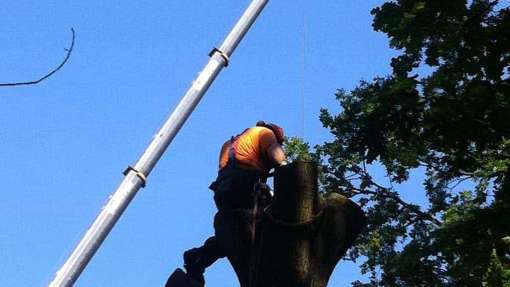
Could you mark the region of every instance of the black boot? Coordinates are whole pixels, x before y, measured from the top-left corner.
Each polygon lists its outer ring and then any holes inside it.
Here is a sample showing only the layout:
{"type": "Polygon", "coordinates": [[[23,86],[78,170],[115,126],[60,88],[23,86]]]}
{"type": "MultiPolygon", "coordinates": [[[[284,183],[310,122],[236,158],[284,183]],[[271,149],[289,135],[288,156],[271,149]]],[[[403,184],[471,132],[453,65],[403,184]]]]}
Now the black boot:
{"type": "Polygon", "coordinates": [[[203,287],[204,285],[198,282],[194,279],[193,279],[182,270],[183,269],[177,268],[172,274],[167,281],[165,287],[203,287]]]}
{"type": "Polygon", "coordinates": [[[184,263],[184,267],[188,276],[195,280],[203,286],[205,285],[204,273],[205,269],[201,261],[201,255],[200,248],[194,248],[187,251],[183,254],[184,263]]]}

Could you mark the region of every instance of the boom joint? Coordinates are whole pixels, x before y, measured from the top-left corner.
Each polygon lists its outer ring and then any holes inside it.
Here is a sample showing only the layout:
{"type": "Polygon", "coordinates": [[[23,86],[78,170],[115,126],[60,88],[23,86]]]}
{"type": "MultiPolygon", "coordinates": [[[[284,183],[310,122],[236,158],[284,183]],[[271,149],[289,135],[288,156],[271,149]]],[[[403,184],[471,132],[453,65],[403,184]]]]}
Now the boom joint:
{"type": "Polygon", "coordinates": [[[132,166],[128,166],[123,172],[123,173],[126,177],[129,173],[129,172],[133,171],[137,177],[141,180],[141,184],[142,188],[145,188],[147,181],[147,176],[141,172],[137,170],[133,167],[132,166]]]}

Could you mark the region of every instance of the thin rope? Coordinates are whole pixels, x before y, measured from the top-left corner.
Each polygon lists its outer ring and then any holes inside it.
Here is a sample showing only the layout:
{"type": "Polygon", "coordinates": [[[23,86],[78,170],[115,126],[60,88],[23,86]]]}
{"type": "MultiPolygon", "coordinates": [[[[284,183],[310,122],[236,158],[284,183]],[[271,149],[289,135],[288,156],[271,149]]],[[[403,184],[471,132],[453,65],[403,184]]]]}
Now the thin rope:
{"type": "Polygon", "coordinates": [[[306,115],[305,106],[305,99],[306,77],[306,65],[307,43],[307,27],[306,0],[302,0],[301,6],[302,8],[301,39],[301,52],[300,75],[300,103],[301,115],[300,132],[301,138],[305,139],[305,113],[306,115]]]}

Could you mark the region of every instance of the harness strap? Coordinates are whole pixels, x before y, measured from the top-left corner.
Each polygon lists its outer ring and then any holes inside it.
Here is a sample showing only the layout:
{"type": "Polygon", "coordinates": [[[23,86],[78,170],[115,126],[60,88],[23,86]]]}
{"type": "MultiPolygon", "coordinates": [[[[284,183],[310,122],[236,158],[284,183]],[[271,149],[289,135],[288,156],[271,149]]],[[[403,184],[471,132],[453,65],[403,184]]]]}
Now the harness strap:
{"type": "Polygon", "coordinates": [[[226,166],[229,167],[235,167],[235,160],[236,148],[235,144],[238,137],[231,137],[229,150],[228,151],[228,161],[226,166]]]}
{"type": "Polygon", "coordinates": [[[249,130],[249,128],[247,128],[241,133],[235,136],[236,137],[232,136],[230,140],[230,146],[228,152],[228,160],[227,165],[223,169],[236,167],[236,162],[235,157],[237,150],[237,146],[238,140],[243,134],[249,130]]]}

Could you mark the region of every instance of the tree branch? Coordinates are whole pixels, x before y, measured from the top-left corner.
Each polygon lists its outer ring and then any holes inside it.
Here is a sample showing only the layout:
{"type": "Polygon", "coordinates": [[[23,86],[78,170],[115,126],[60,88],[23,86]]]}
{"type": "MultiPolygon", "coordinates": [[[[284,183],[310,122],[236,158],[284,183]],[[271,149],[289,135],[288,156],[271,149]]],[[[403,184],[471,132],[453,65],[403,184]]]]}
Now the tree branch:
{"type": "Polygon", "coordinates": [[[451,193],[455,188],[456,188],[462,183],[466,181],[467,180],[473,179],[473,177],[469,176],[465,176],[465,177],[457,179],[457,180],[452,181],[447,184],[447,187],[451,193]],[[451,184],[453,183],[454,183],[452,187],[451,184]]]}
{"type": "Polygon", "coordinates": [[[422,219],[430,221],[439,226],[443,223],[431,215],[416,208],[416,206],[412,204],[408,203],[401,199],[398,195],[394,195],[390,193],[385,189],[383,190],[386,192],[380,192],[368,190],[362,190],[357,188],[353,188],[357,193],[358,194],[371,195],[376,196],[380,196],[394,200],[404,208],[411,210],[415,215],[422,219]]]}
{"type": "Polygon", "coordinates": [[[74,47],[75,41],[75,32],[73,28],[71,28],[72,35],[72,39],[70,47],[67,49],[63,49],[68,52],[67,53],[63,61],[58,66],[42,77],[36,80],[23,82],[5,83],[0,83],[0,87],[10,87],[15,86],[30,85],[34,85],[40,83],[54,74],[64,66],[70,57],[74,47]]]}
{"type": "Polygon", "coordinates": [[[357,192],[362,193],[369,195],[377,195],[392,199],[394,200],[403,207],[408,209],[415,213],[418,217],[423,219],[428,220],[439,226],[443,223],[434,217],[430,214],[422,211],[414,205],[406,202],[400,198],[400,196],[391,193],[393,186],[391,182],[391,176],[390,179],[390,183],[391,187],[389,188],[381,185],[374,181],[368,172],[366,167],[365,158],[362,161],[362,169],[363,174],[359,175],[361,176],[370,182],[370,184],[376,187],[383,192],[371,191],[364,189],[353,189],[357,191],[357,192]]]}

